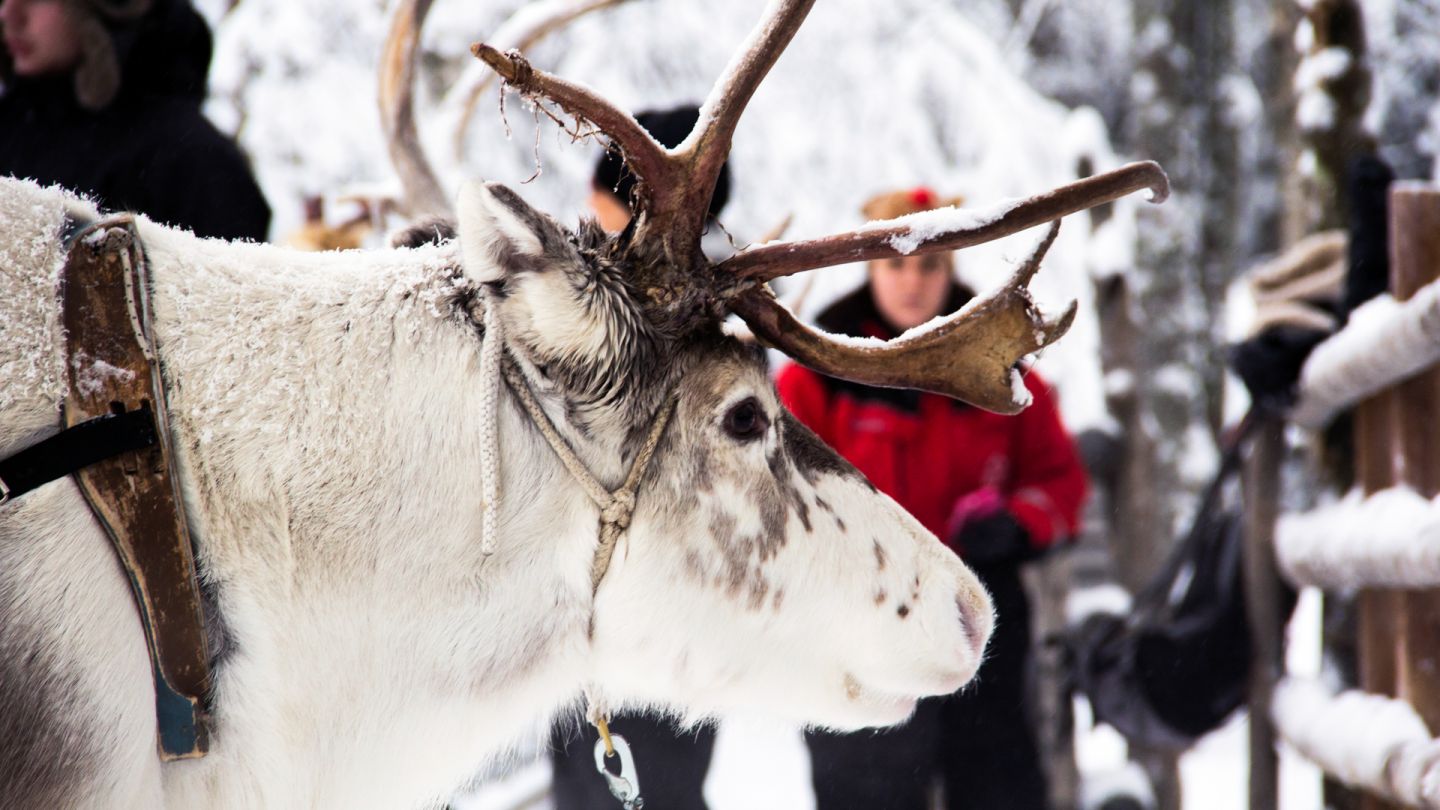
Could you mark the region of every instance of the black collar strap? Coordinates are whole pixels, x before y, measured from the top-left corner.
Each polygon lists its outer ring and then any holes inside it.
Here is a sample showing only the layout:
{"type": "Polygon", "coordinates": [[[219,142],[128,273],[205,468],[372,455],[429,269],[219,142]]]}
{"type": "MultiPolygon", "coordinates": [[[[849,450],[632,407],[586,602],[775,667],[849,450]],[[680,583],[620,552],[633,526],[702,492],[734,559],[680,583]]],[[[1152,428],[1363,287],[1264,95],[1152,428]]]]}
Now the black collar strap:
{"type": "Polygon", "coordinates": [[[147,407],[126,412],[107,414],[76,425],[0,461],[0,503],[4,503],[47,483],[72,474],[97,462],[132,451],[155,446],[158,440],[152,413],[147,407]]]}

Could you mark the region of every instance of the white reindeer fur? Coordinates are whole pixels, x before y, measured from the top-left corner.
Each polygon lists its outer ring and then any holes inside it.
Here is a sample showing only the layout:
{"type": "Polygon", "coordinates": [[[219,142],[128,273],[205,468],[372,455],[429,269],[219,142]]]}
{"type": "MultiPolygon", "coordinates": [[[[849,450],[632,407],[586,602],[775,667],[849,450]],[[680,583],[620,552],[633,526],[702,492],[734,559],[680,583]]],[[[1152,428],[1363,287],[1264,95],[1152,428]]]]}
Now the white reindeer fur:
{"type": "MultiPolygon", "coordinates": [[[[198,559],[234,643],[215,671],[213,749],[204,759],[161,765],[155,755],[153,698],[144,642],[124,574],[72,483],[61,480],[0,508],[0,659],[25,644],[51,672],[45,743],[67,756],[63,775],[47,778],[58,806],[109,808],[412,808],[438,805],[484,765],[545,728],[588,687],[608,705],[654,705],[695,718],[741,706],[765,708],[794,720],[843,728],[898,722],[919,696],[953,691],[974,674],[990,622],[988,599],[973,576],[923,528],[854,476],[784,470],[795,490],[833,505],[833,514],[811,507],[807,532],[791,509],[782,546],[758,557],[743,589],[726,587],[723,524],[737,537],[762,530],[752,493],[775,483],[766,462],[781,450],[780,407],[761,367],[724,358],[695,358],[681,385],[680,405],[598,596],[592,603],[590,576],[598,514],[508,393],[499,414],[502,488],[496,554],[481,554],[480,330],[454,306],[477,280],[499,281],[507,271],[484,258],[492,239],[533,253],[541,243],[482,186],[461,197],[465,275],[455,248],[315,254],[205,240],[140,220],[153,282],[154,328],[168,383],[173,436],[198,559]],[[718,429],[726,407],[754,395],[775,420],[764,440],[738,446],[718,429]],[[715,481],[708,493],[688,484],[702,461],[715,481]],[[968,629],[957,619],[957,599],[976,617],[968,629]],[[897,601],[914,610],[897,619],[897,601]]],[[[62,257],[55,240],[65,210],[95,213],[74,197],[19,181],[0,181],[0,458],[54,431],[63,383],[54,289],[62,257]]],[[[525,361],[525,342],[559,336],[567,352],[593,351],[601,323],[561,311],[547,274],[530,274],[512,287],[501,309],[513,345],[552,419],[603,483],[616,486],[626,470],[619,433],[602,420],[586,435],[566,425],[562,399],[525,361]]],[[[0,777],[26,760],[25,741],[0,740],[0,777]]],[[[20,808],[48,800],[37,794],[16,799],[20,808]]]]}

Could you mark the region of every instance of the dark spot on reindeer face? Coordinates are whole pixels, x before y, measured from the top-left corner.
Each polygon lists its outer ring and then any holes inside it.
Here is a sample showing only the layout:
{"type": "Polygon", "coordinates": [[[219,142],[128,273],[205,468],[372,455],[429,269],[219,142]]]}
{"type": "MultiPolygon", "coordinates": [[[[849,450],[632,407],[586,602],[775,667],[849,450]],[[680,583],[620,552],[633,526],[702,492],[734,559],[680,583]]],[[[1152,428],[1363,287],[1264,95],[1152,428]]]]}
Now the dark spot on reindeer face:
{"type": "Polygon", "coordinates": [[[713,492],[714,485],[710,462],[707,454],[701,453],[695,456],[691,479],[693,486],[693,491],[706,494],[713,492]]]}
{"type": "Polygon", "coordinates": [[[711,515],[709,528],[713,538],[722,543],[731,541],[735,537],[736,519],[731,513],[716,510],[711,515]]]}
{"type": "Polygon", "coordinates": [[[821,475],[834,475],[862,482],[874,492],[874,488],[863,475],[826,444],[812,431],[787,411],[783,411],[780,421],[783,441],[787,457],[806,480],[812,483],[821,475]]]}
{"type": "Polygon", "coordinates": [[[902,620],[908,617],[911,609],[905,604],[901,604],[897,609],[897,614],[902,620]]]}
{"type": "Polygon", "coordinates": [[[706,582],[706,570],[699,553],[695,549],[691,548],[686,550],[683,558],[683,562],[686,572],[698,581],[702,583],[706,582]]]}

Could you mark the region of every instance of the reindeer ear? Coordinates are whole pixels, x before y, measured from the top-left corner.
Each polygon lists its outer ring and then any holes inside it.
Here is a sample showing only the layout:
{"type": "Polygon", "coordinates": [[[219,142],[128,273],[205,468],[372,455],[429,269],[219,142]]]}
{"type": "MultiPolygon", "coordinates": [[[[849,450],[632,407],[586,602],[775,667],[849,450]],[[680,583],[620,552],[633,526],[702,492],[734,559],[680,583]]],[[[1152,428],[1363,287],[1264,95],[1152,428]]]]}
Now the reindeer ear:
{"type": "Polygon", "coordinates": [[[550,218],[531,207],[509,188],[499,183],[468,181],[461,189],[457,202],[457,213],[460,241],[468,274],[477,281],[493,282],[520,272],[537,272],[544,269],[547,258],[557,258],[568,254],[568,243],[562,230],[550,218]]]}

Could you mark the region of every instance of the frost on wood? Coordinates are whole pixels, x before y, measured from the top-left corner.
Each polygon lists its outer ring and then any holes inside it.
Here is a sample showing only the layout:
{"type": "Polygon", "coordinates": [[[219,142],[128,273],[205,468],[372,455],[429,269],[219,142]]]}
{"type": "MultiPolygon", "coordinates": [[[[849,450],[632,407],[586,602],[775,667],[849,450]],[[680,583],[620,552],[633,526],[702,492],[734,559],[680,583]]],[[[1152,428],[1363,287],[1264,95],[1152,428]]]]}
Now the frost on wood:
{"type": "Polygon", "coordinates": [[[1402,304],[1389,295],[1379,296],[1353,311],[1346,327],[1316,347],[1302,370],[1299,385],[1299,400],[1291,414],[1291,419],[1302,426],[1313,429],[1321,428],[1337,413],[1364,398],[1407,378],[1440,360],[1440,282],[1432,282],[1402,304]]]}
{"type": "Polygon", "coordinates": [[[1329,589],[1357,589],[1366,587],[1411,588],[1440,586],[1440,500],[1427,500],[1408,488],[1392,488],[1365,496],[1357,489],[1338,502],[1305,513],[1282,516],[1277,523],[1275,541],[1277,562],[1284,576],[1296,586],[1311,585],[1329,589]]]}
{"type": "Polygon", "coordinates": [[[133,371],[115,366],[99,358],[93,357],[81,350],[70,360],[75,373],[75,385],[79,392],[88,397],[96,396],[111,386],[127,383],[135,379],[135,375],[133,371]]]}
{"type": "Polygon", "coordinates": [[[1284,740],[1342,782],[1412,806],[1440,807],[1440,742],[1431,738],[1427,727],[1411,706],[1402,701],[1357,691],[1347,691],[1336,695],[1317,681],[1290,677],[1281,682],[1274,692],[1272,718],[1284,740]]]}

